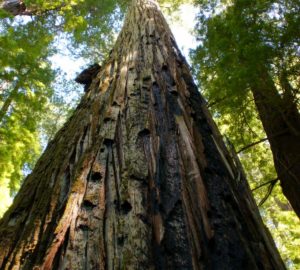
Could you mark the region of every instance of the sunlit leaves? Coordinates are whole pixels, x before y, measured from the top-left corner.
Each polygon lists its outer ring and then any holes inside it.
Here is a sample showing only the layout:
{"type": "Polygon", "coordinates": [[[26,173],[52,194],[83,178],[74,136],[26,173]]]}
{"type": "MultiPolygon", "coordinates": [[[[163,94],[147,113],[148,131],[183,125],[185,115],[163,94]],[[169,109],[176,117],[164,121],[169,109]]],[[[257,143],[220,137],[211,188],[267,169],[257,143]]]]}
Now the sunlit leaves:
{"type": "MultiPolygon", "coordinates": [[[[52,94],[52,90],[50,84],[54,76],[50,63],[47,58],[51,55],[52,50],[50,45],[52,41],[52,35],[42,27],[43,21],[37,20],[35,21],[31,20],[18,22],[11,19],[5,19],[0,30],[0,188],[5,195],[1,196],[1,205],[7,205],[8,195],[13,194],[19,189],[26,168],[31,168],[40,154],[41,148],[38,138],[38,125],[42,115],[46,113],[45,108],[46,101],[52,94]]],[[[2,206],[0,216],[4,209],[2,206]]]]}
{"type": "MultiPolygon", "coordinates": [[[[26,10],[15,17],[10,13],[0,9],[0,19],[2,19],[0,29],[0,189],[15,193],[19,187],[24,174],[29,173],[42,149],[52,137],[68,116],[74,102],[63,98],[67,96],[75,96],[74,101],[79,97],[74,93],[79,89],[57,73],[55,79],[55,72],[49,59],[55,52],[59,51],[75,57],[84,57],[86,63],[101,62],[108,53],[120,28],[122,19],[127,6],[130,1],[124,0],[106,0],[102,1],[92,0],[55,0],[51,1],[35,0],[24,0],[26,10]],[[64,84],[53,83],[59,80],[64,80],[64,84]]],[[[182,1],[166,1],[160,1],[168,5],[169,11],[177,8],[182,1]]],[[[4,205],[2,200],[0,205],[4,205]]],[[[4,194],[0,199],[4,198],[4,194]]]]}
{"type": "Polygon", "coordinates": [[[0,29],[0,189],[7,195],[0,196],[0,217],[3,212],[8,198],[8,190],[12,195],[17,191],[25,174],[29,173],[42,149],[53,136],[69,115],[71,107],[76,103],[63,97],[74,95],[76,100],[79,94],[73,95],[70,91],[77,91],[81,88],[75,86],[72,82],[61,79],[61,73],[57,73],[54,84],[55,72],[49,59],[57,51],[69,51],[75,57],[84,56],[87,63],[103,60],[104,56],[111,48],[115,32],[114,28],[122,17],[122,13],[118,1],[98,1],[92,0],[84,1],[80,0],[52,1],[29,0],[25,1],[26,11],[30,16],[16,16],[1,10],[2,19],[0,29]],[[59,79],[65,84],[58,84],[59,79]],[[63,39],[67,40],[65,47],[63,39]]]}
{"type": "MultiPolygon", "coordinates": [[[[260,1],[256,0],[214,0],[210,1],[198,0],[200,8],[198,19],[197,34],[200,46],[193,53],[194,70],[209,106],[222,132],[228,136],[238,150],[266,137],[254,106],[253,97],[251,93],[251,85],[262,78],[261,70],[266,70],[282,98],[290,92],[295,102],[299,102],[299,41],[299,33],[300,7],[298,1],[291,0],[287,1],[273,0],[260,1]]],[[[265,203],[261,209],[264,219],[273,233],[286,262],[291,269],[299,267],[299,259],[296,261],[295,252],[296,246],[285,244],[294,240],[300,235],[294,234],[290,228],[299,226],[294,223],[297,219],[289,207],[284,213],[277,205],[287,203],[280,191],[280,187],[277,183],[270,198],[265,203]],[[283,234],[283,226],[287,231],[283,234]]],[[[256,187],[277,177],[274,169],[272,157],[268,142],[264,141],[240,152],[240,157],[245,168],[252,187],[256,187]]],[[[268,185],[253,191],[258,203],[268,191],[269,186],[268,185]]],[[[284,106],[273,101],[272,106],[279,110],[284,106]]]]}
{"type": "MultiPolygon", "coordinates": [[[[85,1],[78,0],[64,1],[49,1],[29,0],[25,2],[27,14],[31,14],[31,16],[14,17],[1,9],[2,20],[0,30],[0,185],[2,192],[9,190],[11,194],[17,192],[24,174],[29,173],[41,151],[66,119],[73,104],[72,100],[65,101],[63,96],[69,95],[68,91],[78,91],[79,87],[75,87],[71,82],[66,82],[68,87],[57,83],[53,83],[54,75],[49,59],[54,52],[59,50],[70,51],[74,57],[84,56],[87,63],[103,60],[104,55],[110,50],[115,34],[113,24],[117,25],[117,20],[122,18],[117,1],[97,1],[93,0],[85,1]],[[67,40],[68,47],[60,46],[57,50],[56,45],[62,42],[61,37],[67,40]],[[57,99],[58,93],[62,98],[57,99]]],[[[0,197],[2,207],[5,204],[4,195],[0,197]]]]}
{"type": "Polygon", "coordinates": [[[66,22],[65,26],[65,30],[69,32],[74,30],[75,29],[80,32],[86,28],[87,27],[87,23],[86,22],[82,16],[74,17],[75,16],[65,17],[66,22]]]}

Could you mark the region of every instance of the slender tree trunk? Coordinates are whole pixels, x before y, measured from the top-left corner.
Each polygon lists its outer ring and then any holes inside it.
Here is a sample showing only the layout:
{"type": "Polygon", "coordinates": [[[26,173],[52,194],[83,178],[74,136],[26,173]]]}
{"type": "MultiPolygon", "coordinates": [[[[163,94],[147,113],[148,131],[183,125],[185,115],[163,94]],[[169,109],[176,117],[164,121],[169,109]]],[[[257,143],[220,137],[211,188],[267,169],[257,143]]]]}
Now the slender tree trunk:
{"type": "Polygon", "coordinates": [[[291,93],[287,93],[285,98],[281,98],[279,95],[274,83],[265,69],[261,68],[257,73],[260,74],[260,78],[255,82],[253,82],[251,87],[257,109],[265,131],[267,135],[273,155],[274,163],[282,188],[283,193],[289,201],[294,210],[300,219],[300,133],[300,115],[296,105],[293,101],[291,93]]]}
{"type": "Polygon", "coordinates": [[[18,94],[19,88],[18,82],[17,84],[14,88],[9,94],[7,98],[5,100],[1,108],[0,109],[0,123],[1,123],[3,119],[6,115],[9,109],[11,104],[13,101],[15,95],[18,94]]]}
{"type": "Polygon", "coordinates": [[[231,159],[193,81],[186,63],[179,51],[171,33],[155,2],[148,0],[134,0],[128,12],[123,29],[110,56],[84,96],[74,114],[49,145],[33,171],[26,179],[12,206],[0,222],[0,269],[252,269],[285,269],[269,233],[263,224],[246,181],[231,159]]]}

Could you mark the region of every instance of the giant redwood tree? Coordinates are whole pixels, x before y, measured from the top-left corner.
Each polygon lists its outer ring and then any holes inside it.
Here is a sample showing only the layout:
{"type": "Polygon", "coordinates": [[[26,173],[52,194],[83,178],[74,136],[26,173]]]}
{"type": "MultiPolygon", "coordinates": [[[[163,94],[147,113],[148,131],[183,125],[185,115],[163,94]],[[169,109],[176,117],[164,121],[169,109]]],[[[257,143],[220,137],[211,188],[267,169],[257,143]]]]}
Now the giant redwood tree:
{"type": "MultiPolygon", "coordinates": [[[[300,219],[300,124],[299,101],[299,32],[300,8],[298,1],[290,0],[285,1],[271,0],[264,1],[256,0],[249,1],[241,0],[233,0],[229,6],[227,1],[212,1],[196,0],[205,12],[200,12],[200,18],[202,23],[198,25],[197,35],[201,42],[194,55],[194,62],[198,64],[200,68],[198,73],[202,86],[206,91],[208,97],[218,112],[228,112],[237,119],[242,119],[245,126],[249,125],[249,117],[255,117],[253,112],[249,115],[249,104],[253,102],[267,137],[273,156],[274,164],[278,177],[273,181],[273,185],[279,178],[283,193],[289,201],[295,212],[300,219]],[[213,10],[212,6],[220,4],[220,12],[209,16],[207,10],[213,10]]],[[[250,133],[254,133],[250,128],[250,133]]]]}
{"type": "Polygon", "coordinates": [[[26,179],[12,206],[0,222],[0,269],[254,269],[285,269],[273,241],[263,224],[246,182],[236,163],[231,159],[196,87],[190,74],[188,66],[178,48],[168,26],[154,1],[148,0],[133,0],[128,12],[125,23],[114,48],[91,83],[73,115],[48,146],[32,173],[26,179]]]}

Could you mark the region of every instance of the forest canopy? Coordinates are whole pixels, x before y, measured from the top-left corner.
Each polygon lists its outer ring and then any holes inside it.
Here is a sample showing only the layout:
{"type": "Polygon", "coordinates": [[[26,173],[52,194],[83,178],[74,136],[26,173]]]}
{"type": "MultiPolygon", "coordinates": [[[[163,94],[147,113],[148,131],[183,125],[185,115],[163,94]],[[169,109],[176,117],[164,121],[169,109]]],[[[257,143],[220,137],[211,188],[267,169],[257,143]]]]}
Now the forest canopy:
{"type": "MultiPolygon", "coordinates": [[[[164,12],[168,14],[170,21],[186,20],[178,10],[188,4],[196,11],[197,16],[194,20],[195,28],[191,35],[198,40],[198,46],[191,51],[191,68],[216,122],[228,145],[240,158],[265,223],[271,231],[288,269],[300,269],[299,249],[300,245],[300,228],[299,221],[290,204],[281,191],[280,180],[275,169],[270,144],[256,106],[253,91],[253,81],[259,81],[261,74],[256,71],[263,69],[268,75],[280,97],[285,103],[281,103],[274,99],[268,102],[275,108],[285,109],[289,101],[299,110],[299,86],[300,82],[299,43],[300,6],[298,0],[263,0],[219,0],[171,1],[159,1],[164,12]]],[[[50,1],[29,0],[25,1],[2,1],[0,32],[0,216],[2,215],[19,189],[25,175],[29,174],[43,150],[75,108],[83,90],[55,62],[57,55],[65,56],[81,70],[94,63],[101,63],[109,53],[122,24],[128,1],[124,0],[85,1],[79,0],[50,1]]],[[[290,126],[296,133],[300,131],[293,121],[290,126]]]]}

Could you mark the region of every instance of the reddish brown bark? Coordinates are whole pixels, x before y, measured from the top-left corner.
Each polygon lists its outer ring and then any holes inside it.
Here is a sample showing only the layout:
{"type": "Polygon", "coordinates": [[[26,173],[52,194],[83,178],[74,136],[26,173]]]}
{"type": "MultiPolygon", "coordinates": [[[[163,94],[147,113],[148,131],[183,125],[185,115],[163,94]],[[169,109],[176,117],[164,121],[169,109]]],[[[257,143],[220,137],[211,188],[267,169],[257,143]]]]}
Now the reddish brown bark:
{"type": "Polygon", "coordinates": [[[111,54],[91,84],[74,114],[49,145],[33,171],[26,179],[12,206],[0,222],[0,269],[223,269],[285,269],[272,240],[260,217],[248,186],[241,172],[231,159],[194,83],[187,65],[178,48],[170,31],[155,2],[148,0],[133,0],[122,31],[111,54]]]}

